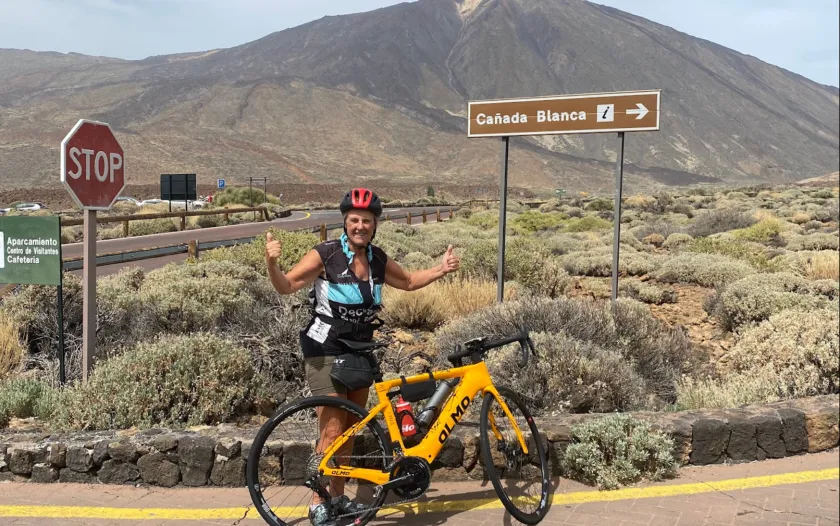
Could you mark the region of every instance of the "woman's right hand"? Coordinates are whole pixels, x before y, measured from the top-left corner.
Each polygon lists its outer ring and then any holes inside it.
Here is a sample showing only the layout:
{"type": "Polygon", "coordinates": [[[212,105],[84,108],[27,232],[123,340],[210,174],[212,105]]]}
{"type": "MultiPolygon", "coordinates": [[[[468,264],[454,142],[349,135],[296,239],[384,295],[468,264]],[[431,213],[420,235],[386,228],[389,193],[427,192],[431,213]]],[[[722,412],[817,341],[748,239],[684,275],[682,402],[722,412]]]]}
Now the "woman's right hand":
{"type": "Polygon", "coordinates": [[[268,265],[276,265],[277,259],[281,256],[282,252],[282,248],[281,244],[279,240],[274,240],[272,234],[268,231],[266,238],[266,251],[265,255],[268,265]]]}

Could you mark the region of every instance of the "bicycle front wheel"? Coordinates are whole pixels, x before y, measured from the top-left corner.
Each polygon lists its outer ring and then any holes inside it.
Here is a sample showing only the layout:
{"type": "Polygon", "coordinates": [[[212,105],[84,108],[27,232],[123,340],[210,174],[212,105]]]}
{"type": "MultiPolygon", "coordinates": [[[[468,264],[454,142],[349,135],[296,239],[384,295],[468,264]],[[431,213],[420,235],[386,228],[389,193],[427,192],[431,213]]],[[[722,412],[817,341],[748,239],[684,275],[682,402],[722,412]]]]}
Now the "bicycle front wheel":
{"type": "Polygon", "coordinates": [[[528,454],[524,452],[512,422],[492,393],[485,393],[480,417],[480,440],[482,460],[489,479],[503,505],[514,518],[526,524],[538,524],[548,512],[550,483],[548,461],[543,441],[534,438],[540,436],[535,423],[528,409],[515,392],[505,387],[498,387],[498,391],[511,413],[528,447],[528,454]]]}
{"type": "MultiPolygon", "coordinates": [[[[247,486],[256,510],[270,526],[307,525],[310,505],[324,501],[327,495],[332,502],[342,495],[346,495],[342,509],[332,505],[333,517],[338,516],[337,524],[365,524],[376,516],[376,511],[386,499],[387,492],[374,496],[373,485],[364,481],[321,475],[318,467],[329,444],[349,426],[365,418],[368,413],[361,406],[344,399],[327,396],[315,396],[289,403],[281,407],[260,429],[249,452],[246,471],[247,486]]],[[[378,422],[373,419],[333,455],[329,462],[332,467],[345,466],[386,470],[393,453],[378,422]]]]}

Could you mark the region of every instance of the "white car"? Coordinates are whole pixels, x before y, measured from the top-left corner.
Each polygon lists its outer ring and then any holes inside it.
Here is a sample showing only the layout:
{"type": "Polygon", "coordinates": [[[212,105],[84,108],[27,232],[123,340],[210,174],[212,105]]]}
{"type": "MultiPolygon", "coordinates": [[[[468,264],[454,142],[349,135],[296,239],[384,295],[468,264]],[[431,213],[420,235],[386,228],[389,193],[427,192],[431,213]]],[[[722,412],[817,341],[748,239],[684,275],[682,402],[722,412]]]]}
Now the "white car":
{"type": "Polygon", "coordinates": [[[12,208],[19,211],[35,211],[43,209],[46,209],[46,205],[42,203],[34,202],[25,202],[23,203],[19,203],[13,206],[12,208]]]}
{"type": "Polygon", "coordinates": [[[133,197],[121,196],[116,199],[115,203],[118,203],[122,202],[131,204],[139,206],[141,202],[133,197]]]}

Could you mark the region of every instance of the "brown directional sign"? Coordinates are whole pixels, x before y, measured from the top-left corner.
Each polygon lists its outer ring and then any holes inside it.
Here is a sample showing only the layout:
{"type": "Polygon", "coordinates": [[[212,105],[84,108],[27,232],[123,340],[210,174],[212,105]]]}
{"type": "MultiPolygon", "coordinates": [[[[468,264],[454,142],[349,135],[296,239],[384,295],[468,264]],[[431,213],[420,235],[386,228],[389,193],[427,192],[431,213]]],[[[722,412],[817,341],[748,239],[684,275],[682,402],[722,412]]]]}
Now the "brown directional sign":
{"type": "Polygon", "coordinates": [[[469,102],[468,137],[475,137],[615,132],[659,130],[660,104],[660,90],[569,95],[535,98],[476,101],[469,102]]]}

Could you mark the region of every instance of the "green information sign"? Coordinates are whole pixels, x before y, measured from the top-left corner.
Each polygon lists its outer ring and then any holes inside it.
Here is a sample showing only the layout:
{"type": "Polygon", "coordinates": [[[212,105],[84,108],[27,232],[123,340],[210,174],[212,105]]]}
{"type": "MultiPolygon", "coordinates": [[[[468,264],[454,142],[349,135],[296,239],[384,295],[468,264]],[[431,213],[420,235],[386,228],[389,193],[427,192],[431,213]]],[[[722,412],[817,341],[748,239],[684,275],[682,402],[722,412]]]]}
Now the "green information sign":
{"type": "Polygon", "coordinates": [[[0,283],[19,284],[61,285],[61,255],[60,224],[58,216],[44,217],[16,217],[0,217],[0,283]]]}

